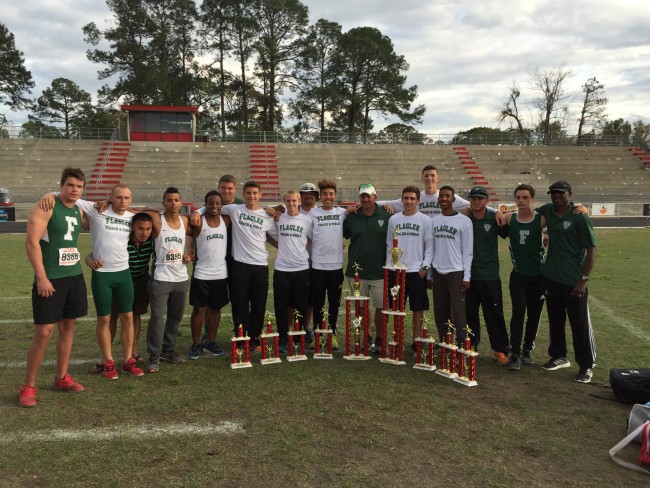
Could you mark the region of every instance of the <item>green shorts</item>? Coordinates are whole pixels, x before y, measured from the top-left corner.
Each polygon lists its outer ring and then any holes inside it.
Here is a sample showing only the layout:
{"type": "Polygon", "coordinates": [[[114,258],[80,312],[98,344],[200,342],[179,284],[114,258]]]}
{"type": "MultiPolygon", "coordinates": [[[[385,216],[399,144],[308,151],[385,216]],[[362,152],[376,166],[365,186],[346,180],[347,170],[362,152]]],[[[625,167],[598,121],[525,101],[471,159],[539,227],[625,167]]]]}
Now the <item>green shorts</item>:
{"type": "Polygon", "coordinates": [[[97,314],[97,316],[105,316],[111,314],[111,304],[114,303],[117,309],[118,313],[126,313],[131,312],[133,307],[134,293],[130,270],[126,270],[115,272],[99,272],[93,269],[92,273],[91,286],[97,314]]]}

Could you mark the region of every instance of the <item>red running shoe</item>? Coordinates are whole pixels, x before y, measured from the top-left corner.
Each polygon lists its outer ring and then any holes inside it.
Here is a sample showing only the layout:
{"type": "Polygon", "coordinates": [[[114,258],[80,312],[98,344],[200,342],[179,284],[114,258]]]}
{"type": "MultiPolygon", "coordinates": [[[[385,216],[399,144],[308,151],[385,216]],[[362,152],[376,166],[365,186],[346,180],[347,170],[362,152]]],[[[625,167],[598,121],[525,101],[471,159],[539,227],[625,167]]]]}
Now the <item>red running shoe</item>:
{"type": "Polygon", "coordinates": [[[37,405],[36,395],[37,391],[37,388],[28,385],[24,385],[20,387],[19,394],[19,405],[22,407],[32,407],[37,405]]]}
{"type": "Polygon", "coordinates": [[[115,361],[112,360],[105,363],[104,364],[104,370],[103,375],[105,379],[110,380],[117,380],[118,378],[118,373],[116,369],[115,361]]]}
{"type": "Polygon", "coordinates": [[[137,360],[133,357],[123,363],[122,367],[122,371],[136,377],[143,376],[144,374],[143,370],[137,366],[137,360]]]}
{"type": "Polygon", "coordinates": [[[55,378],[54,384],[55,388],[64,391],[80,392],[85,390],[84,386],[78,383],[67,373],[64,377],[58,380],[55,378]]]}

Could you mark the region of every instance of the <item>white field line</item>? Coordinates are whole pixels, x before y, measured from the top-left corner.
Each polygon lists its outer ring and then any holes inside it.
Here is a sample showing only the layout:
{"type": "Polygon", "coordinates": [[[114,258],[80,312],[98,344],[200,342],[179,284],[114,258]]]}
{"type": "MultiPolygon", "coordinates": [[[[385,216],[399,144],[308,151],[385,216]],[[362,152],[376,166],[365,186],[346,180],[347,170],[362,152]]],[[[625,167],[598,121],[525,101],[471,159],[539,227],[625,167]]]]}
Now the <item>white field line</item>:
{"type": "MultiPolygon", "coordinates": [[[[26,361],[8,361],[6,362],[0,362],[0,368],[26,368],[26,361]]],[[[98,363],[100,362],[99,357],[92,359],[70,359],[69,364],[72,365],[81,365],[98,363]]],[[[40,364],[43,366],[56,366],[56,361],[55,357],[50,359],[46,359],[40,364]]]]}
{"type": "Polygon", "coordinates": [[[93,441],[103,441],[121,438],[141,439],[146,438],[154,438],[172,435],[201,435],[222,434],[227,436],[244,433],[242,424],[235,422],[224,421],[218,424],[195,424],[183,423],[158,426],[153,425],[95,428],[74,430],[59,429],[36,432],[12,433],[5,433],[0,438],[0,444],[5,444],[37,442],[93,441]]]}
{"type": "Polygon", "coordinates": [[[619,316],[604,303],[590,294],[588,298],[589,303],[593,305],[611,321],[615,323],[627,331],[628,333],[636,338],[645,342],[650,342],[650,335],[634,325],[619,316]]]}

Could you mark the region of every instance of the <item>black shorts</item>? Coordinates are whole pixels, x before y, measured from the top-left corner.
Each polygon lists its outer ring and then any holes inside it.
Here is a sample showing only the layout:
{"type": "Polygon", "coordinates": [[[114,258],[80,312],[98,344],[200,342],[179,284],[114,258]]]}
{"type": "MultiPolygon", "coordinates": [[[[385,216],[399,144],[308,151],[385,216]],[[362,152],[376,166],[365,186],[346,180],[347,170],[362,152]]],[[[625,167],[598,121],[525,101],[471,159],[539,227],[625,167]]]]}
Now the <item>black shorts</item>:
{"type": "Polygon", "coordinates": [[[192,307],[203,307],[208,306],[214,310],[219,310],[229,303],[228,288],[227,284],[228,280],[227,278],[219,280],[203,280],[192,277],[190,285],[189,302],[192,307]]]}
{"type": "Polygon", "coordinates": [[[64,319],[73,319],[87,315],[88,304],[86,284],[83,275],[81,274],[75,276],[56,279],[51,279],[50,281],[55,291],[53,295],[48,298],[44,298],[38,295],[36,283],[33,284],[32,293],[32,303],[34,323],[38,325],[54,324],[64,319]]]}
{"type": "MultiPolygon", "coordinates": [[[[133,280],[134,297],[132,310],[134,315],[143,315],[147,313],[149,304],[148,283],[150,279],[150,275],[146,274],[133,280]]],[[[118,310],[116,305],[113,301],[111,309],[111,316],[118,317],[118,310]]]]}
{"type": "MultiPolygon", "coordinates": [[[[407,272],[405,280],[406,297],[409,301],[409,307],[411,311],[422,311],[429,310],[429,304],[426,281],[426,278],[421,278],[419,272],[407,272]]],[[[394,285],[395,273],[389,271],[389,288],[394,285]]],[[[389,291],[389,301],[393,300],[389,291]]]]}

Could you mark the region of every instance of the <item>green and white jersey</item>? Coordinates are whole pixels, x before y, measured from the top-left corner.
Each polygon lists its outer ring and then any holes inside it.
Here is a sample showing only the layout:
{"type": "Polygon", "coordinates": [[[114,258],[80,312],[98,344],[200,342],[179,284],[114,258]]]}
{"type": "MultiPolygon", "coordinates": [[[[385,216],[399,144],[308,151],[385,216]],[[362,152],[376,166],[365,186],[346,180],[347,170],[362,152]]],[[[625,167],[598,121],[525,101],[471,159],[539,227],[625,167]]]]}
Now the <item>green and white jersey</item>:
{"type": "Polygon", "coordinates": [[[545,258],[541,225],[542,217],[538,212],[535,212],[532,219],[527,222],[522,222],[519,217],[517,211],[512,215],[508,229],[510,241],[509,248],[514,271],[525,276],[532,276],[541,275],[545,258]]]}
{"type": "Polygon", "coordinates": [[[392,262],[390,258],[390,253],[393,246],[393,239],[397,230],[398,247],[403,251],[400,263],[404,263],[406,267],[406,272],[417,272],[424,266],[430,266],[433,256],[433,242],[432,219],[420,212],[416,212],[414,215],[406,216],[401,212],[390,217],[388,224],[387,239],[387,261],[392,267],[392,262]]]}
{"type": "Polygon", "coordinates": [[[299,271],[304,270],[309,268],[309,254],[306,247],[308,242],[308,237],[312,231],[312,220],[309,216],[301,214],[294,216],[290,216],[285,213],[280,216],[276,224],[278,235],[278,250],[275,262],[275,270],[287,272],[299,271]]]}
{"type": "Polygon", "coordinates": [[[506,226],[500,227],[496,224],[496,213],[486,210],[485,215],[483,219],[476,219],[470,214],[473,230],[473,256],[471,272],[471,276],[473,280],[496,280],[500,279],[499,270],[498,244],[498,238],[501,237],[505,238],[508,234],[508,230],[506,226]]]}
{"type": "Polygon", "coordinates": [[[128,246],[130,234],[130,226],[134,213],[127,211],[120,215],[113,211],[112,204],[103,212],[99,213],[95,208],[93,202],[79,199],[76,203],[86,214],[89,220],[93,257],[102,261],[102,267],[95,271],[100,272],[116,272],[125,270],[129,268],[129,259],[128,246]]]}
{"type": "Polygon", "coordinates": [[[579,281],[582,276],[587,247],[596,247],[595,235],[591,219],[585,214],[574,214],[575,205],[571,203],[569,209],[564,216],[558,216],[552,202],[537,209],[546,219],[549,238],[549,246],[545,264],[543,268],[543,275],[551,280],[573,286],[579,281]]]}
{"type": "Polygon", "coordinates": [[[80,254],[77,245],[78,236],[81,229],[81,212],[77,206],[67,207],[56,196],[53,211],[44,235],[40,240],[43,264],[48,279],[57,279],[82,274],[80,254]]]}

